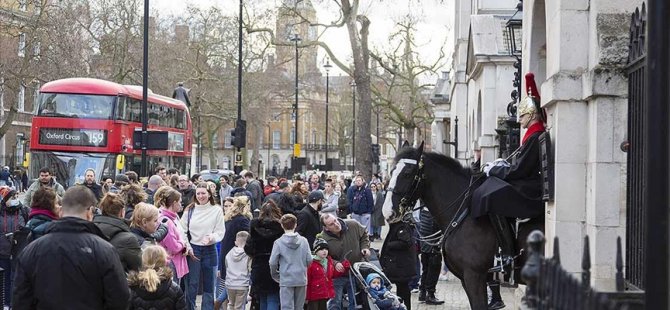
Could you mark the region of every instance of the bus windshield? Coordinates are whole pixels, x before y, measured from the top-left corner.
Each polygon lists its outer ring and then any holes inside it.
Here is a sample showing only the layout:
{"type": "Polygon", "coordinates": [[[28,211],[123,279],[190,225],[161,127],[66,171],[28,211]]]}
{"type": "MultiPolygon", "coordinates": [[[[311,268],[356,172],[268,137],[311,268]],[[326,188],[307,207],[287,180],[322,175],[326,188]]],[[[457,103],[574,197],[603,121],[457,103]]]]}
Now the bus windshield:
{"type": "Polygon", "coordinates": [[[116,101],[117,96],[98,95],[64,94],[52,93],[40,93],[37,111],[37,115],[41,116],[52,117],[82,118],[87,119],[111,119],[114,104],[116,101]]]}
{"type": "Polygon", "coordinates": [[[57,152],[39,152],[33,151],[31,158],[34,169],[31,175],[39,175],[39,169],[45,167],[50,168],[53,175],[60,184],[67,188],[74,185],[83,183],[86,169],[94,169],[96,177],[96,182],[100,181],[101,177],[110,177],[114,174],[115,156],[111,154],[98,153],[92,154],[57,152]]]}

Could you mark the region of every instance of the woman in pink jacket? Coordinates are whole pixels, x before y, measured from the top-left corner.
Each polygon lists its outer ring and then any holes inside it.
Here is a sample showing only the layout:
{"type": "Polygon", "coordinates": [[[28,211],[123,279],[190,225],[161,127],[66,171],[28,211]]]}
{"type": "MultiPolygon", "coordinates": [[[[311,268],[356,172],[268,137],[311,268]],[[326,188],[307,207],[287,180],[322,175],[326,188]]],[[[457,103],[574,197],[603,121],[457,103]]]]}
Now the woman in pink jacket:
{"type": "Polygon", "coordinates": [[[183,230],[177,213],[181,211],[182,207],[181,202],[181,193],[168,186],[163,186],[158,189],[154,196],[154,205],[160,209],[160,214],[159,221],[168,227],[168,232],[166,236],[160,243],[166,250],[169,256],[169,264],[174,272],[174,280],[178,283],[181,278],[189,272],[186,256],[193,253],[190,249],[190,245],[183,230]]]}

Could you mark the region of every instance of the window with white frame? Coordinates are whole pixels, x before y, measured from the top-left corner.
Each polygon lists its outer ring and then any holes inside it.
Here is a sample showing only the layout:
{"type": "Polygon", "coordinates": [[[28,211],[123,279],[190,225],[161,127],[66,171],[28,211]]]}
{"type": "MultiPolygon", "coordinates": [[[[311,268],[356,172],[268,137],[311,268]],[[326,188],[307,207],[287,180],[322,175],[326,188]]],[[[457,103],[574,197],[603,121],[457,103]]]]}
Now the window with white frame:
{"type": "Polygon", "coordinates": [[[32,105],[32,110],[34,110],[36,109],[34,108],[38,106],[39,92],[41,85],[42,84],[38,81],[35,81],[34,84],[33,92],[32,105]]]}
{"type": "Polygon", "coordinates": [[[272,136],[272,148],[274,149],[278,149],[280,148],[281,140],[281,132],[279,131],[273,131],[272,136]]]}
{"type": "Polygon", "coordinates": [[[19,89],[19,91],[17,101],[17,107],[18,111],[22,111],[21,112],[25,110],[25,86],[22,82],[19,88],[19,89]]]}
{"type": "Polygon", "coordinates": [[[25,55],[26,39],[26,35],[25,33],[21,33],[19,34],[18,49],[18,56],[20,57],[24,57],[25,55]]]}
{"type": "Polygon", "coordinates": [[[33,46],[33,56],[37,58],[39,58],[41,53],[41,42],[37,42],[35,38],[35,42],[33,46]]]}
{"type": "Polygon", "coordinates": [[[292,145],[295,144],[295,132],[294,128],[291,128],[290,135],[289,143],[292,145]]]}

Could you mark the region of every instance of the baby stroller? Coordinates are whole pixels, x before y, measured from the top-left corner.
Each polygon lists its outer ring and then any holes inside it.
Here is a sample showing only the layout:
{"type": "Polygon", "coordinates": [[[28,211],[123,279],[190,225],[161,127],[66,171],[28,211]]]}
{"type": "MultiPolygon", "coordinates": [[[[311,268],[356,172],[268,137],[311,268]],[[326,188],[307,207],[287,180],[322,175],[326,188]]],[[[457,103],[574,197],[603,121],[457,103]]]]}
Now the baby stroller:
{"type": "Polygon", "coordinates": [[[372,262],[357,262],[351,267],[352,279],[355,279],[354,283],[350,284],[353,286],[356,293],[356,302],[355,304],[357,309],[375,310],[379,310],[374,300],[370,294],[366,280],[369,274],[374,273],[379,274],[382,280],[382,284],[386,289],[390,291],[392,287],[392,283],[390,281],[381,270],[381,268],[377,266],[372,262]]]}

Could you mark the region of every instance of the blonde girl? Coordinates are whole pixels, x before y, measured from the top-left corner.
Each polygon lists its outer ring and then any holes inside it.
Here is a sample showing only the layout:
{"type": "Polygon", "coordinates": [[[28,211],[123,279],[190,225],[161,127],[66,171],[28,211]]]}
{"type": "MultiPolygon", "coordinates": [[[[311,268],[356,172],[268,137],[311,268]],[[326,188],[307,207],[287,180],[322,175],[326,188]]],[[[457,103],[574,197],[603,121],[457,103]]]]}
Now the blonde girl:
{"type": "Polygon", "coordinates": [[[150,244],[156,244],[157,240],[155,234],[158,227],[159,210],[155,206],[145,203],[139,203],[134,207],[134,211],[131,220],[130,228],[137,238],[139,244],[143,249],[150,244]]]}
{"type": "Polygon", "coordinates": [[[163,247],[156,245],[152,245],[143,250],[142,257],[142,270],[139,272],[131,272],[128,277],[128,283],[131,290],[131,302],[130,309],[154,309],[177,310],[186,309],[186,303],[184,294],[178,285],[172,281],[172,271],[168,266],[168,254],[163,247]]]}

